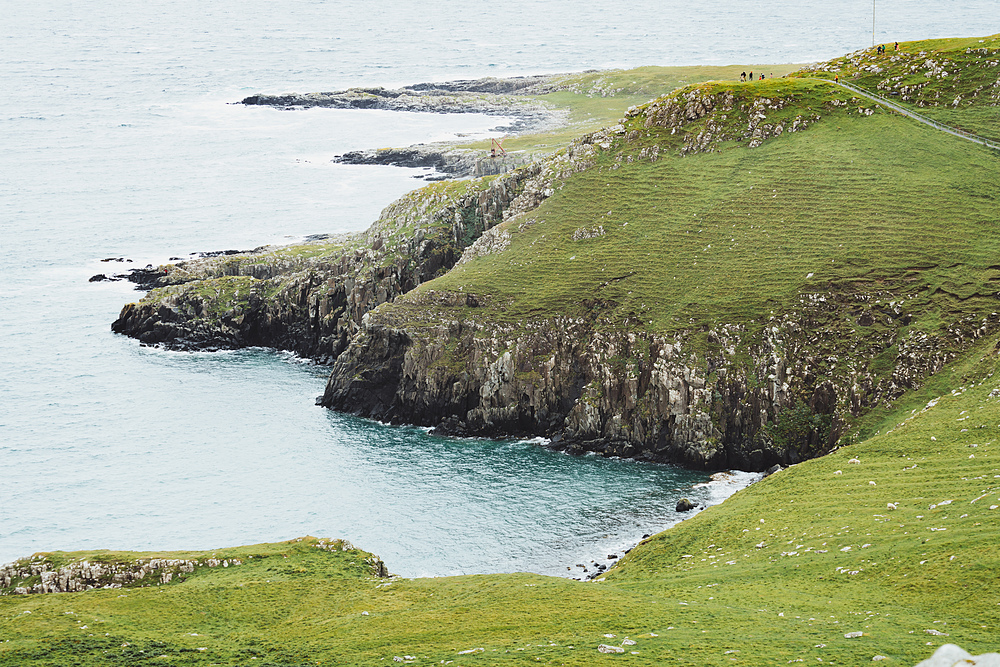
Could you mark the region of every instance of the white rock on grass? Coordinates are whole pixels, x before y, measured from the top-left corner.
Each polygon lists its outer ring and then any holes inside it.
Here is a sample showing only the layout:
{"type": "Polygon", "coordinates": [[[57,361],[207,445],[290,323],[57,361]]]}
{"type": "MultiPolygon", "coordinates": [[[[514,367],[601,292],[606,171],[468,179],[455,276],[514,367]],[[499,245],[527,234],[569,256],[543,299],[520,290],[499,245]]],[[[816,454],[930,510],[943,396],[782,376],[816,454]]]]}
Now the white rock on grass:
{"type": "Polygon", "coordinates": [[[611,646],[603,644],[598,645],[598,652],[609,654],[614,653],[624,653],[625,649],[619,646],[611,646]]]}
{"type": "Polygon", "coordinates": [[[963,667],[1000,667],[1000,653],[991,653],[974,656],[954,644],[945,644],[936,650],[932,657],[919,663],[916,667],[952,667],[956,665],[963,665],[963,667]]]}
{"type": "Polygon", "coordinates": [[[855,631],[853,632],[846,633],[845,632],[844,637],[849,639],[862,637],[864,633],[860,631],[855,631]]]}

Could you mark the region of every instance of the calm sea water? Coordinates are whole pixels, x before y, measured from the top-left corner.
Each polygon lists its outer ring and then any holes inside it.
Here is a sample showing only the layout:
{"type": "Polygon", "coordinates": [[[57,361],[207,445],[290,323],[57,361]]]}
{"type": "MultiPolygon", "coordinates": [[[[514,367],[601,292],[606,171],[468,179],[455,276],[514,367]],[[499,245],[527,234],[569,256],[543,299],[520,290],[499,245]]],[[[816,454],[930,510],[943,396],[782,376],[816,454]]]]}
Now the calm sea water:
{"type": "MultiPolygon", "coordinates": [[[[98,261],[108,257],[128,257],[136,266],[195,251],[253,247],[319,233],[365,229],[394,198],[421,184],[405,169],[332,165],[329,157],[348,150],[446,139],[460,133],[488,135],[498,118],[321,110],[287,112],[228,104],[252,93],[331,90],[357,85],[398,85],[423,81],[660,64],[804,62],[827,58],[867,45],[872,41],[872,3],[801,0],[528,2],[303,0],[140,3],[111,0],[51,0],[41,3],[5,3],[0,28],[0,330],[0,563],[41,550],[94,548],[153,549],[209,548],[313,535],[342,537],[383,556],[392,571],[410,576],[524,570],[566,575],[566,565],[607,554],[678,520],[672,508],[679,494],[715,502],[731,491],[719,485],[698,486],[706,476],[663,466],[558,455],[531,443],[432,438],[419,429],[389,427],[328,412],[312,405],[325,384],[324,370],[268,350],[188,355],[146,349],[109,331],[122,304],[141,296],[122,283],[87,283],[88,276],[128,269],[98,261]]],[[[999,32],[995,1],[878,0],[875,36],[881,41],[999,32]]]]}

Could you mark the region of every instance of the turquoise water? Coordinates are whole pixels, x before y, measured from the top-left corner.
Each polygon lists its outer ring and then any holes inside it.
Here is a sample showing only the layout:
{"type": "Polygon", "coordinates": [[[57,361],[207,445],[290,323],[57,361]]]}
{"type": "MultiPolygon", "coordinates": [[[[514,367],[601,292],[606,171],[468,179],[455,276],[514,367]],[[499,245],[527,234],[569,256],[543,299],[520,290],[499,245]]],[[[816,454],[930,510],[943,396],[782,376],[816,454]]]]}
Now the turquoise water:
{"type": "MultiPolygon", "coordinates": [[[[536,443],[444,439],[330,413],[312,405],[326,381],[323,369],[268,351],[186,355],[145,349],[108,328],[123,304],[140,296],[123,283],[88,283],[86,278],[197,251],[253,247],[319,233],[365,229],[391,200],[420,184],[407,169],[331,165],[330,157],[348,150],[431,141],[468,133],[488,136],[502,118],[323,110],[288,112],[229,104],[251,93],[328,90],[354,85],[398,85],[422,81],[654,64],[751,63],[825,59],[871,43],[871,4],[774,1],[589,3],[325,2],[321,0],[140,3],[54,0],[5,6],[0,41],[0,252],[0,562],[43,550],[95,548],[190,549],[282,540],[306,534],[345,538],[384,557],[392,571],[409,576],[521,570],[578,575],[565,567],[604,557],[678,520],[672,508],[680,494],[715,503],[735,487],[718,484],[693,488],[707,476],[663,466],[553,454],[536,443]],[[108,256],[132,259],[131,265],[100,262],[108,256]]],[[[994,0],[947,3],[879,1],[879,40],[997,33],[994,0]]]]}

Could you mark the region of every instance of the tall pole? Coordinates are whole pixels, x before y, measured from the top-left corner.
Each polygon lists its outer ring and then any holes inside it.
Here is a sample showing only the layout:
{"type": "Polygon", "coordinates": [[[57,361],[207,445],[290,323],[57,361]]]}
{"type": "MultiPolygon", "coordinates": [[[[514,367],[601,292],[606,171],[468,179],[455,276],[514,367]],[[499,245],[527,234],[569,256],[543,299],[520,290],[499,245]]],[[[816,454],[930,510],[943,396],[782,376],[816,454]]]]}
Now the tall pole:
{"type": "Polygon", "coordinates": [[[872,21],[872,46],[875,47],[875,20],[876,0],[873,0],[872,21]]]}

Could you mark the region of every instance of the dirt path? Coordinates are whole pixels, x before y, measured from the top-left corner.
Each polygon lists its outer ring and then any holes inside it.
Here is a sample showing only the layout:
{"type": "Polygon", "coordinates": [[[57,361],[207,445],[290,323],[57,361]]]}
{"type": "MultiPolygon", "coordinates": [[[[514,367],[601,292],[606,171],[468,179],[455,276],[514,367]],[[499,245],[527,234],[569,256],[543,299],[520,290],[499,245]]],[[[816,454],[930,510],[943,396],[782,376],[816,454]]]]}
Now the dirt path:
{"type": "Polygon", "coordinates": [[[853,85],[843,82],[832,82],[868,99],[936,129],[952,135],[1000,151],[1000,143],[940,123],[903,107],[898,104],[853,85]]]}

